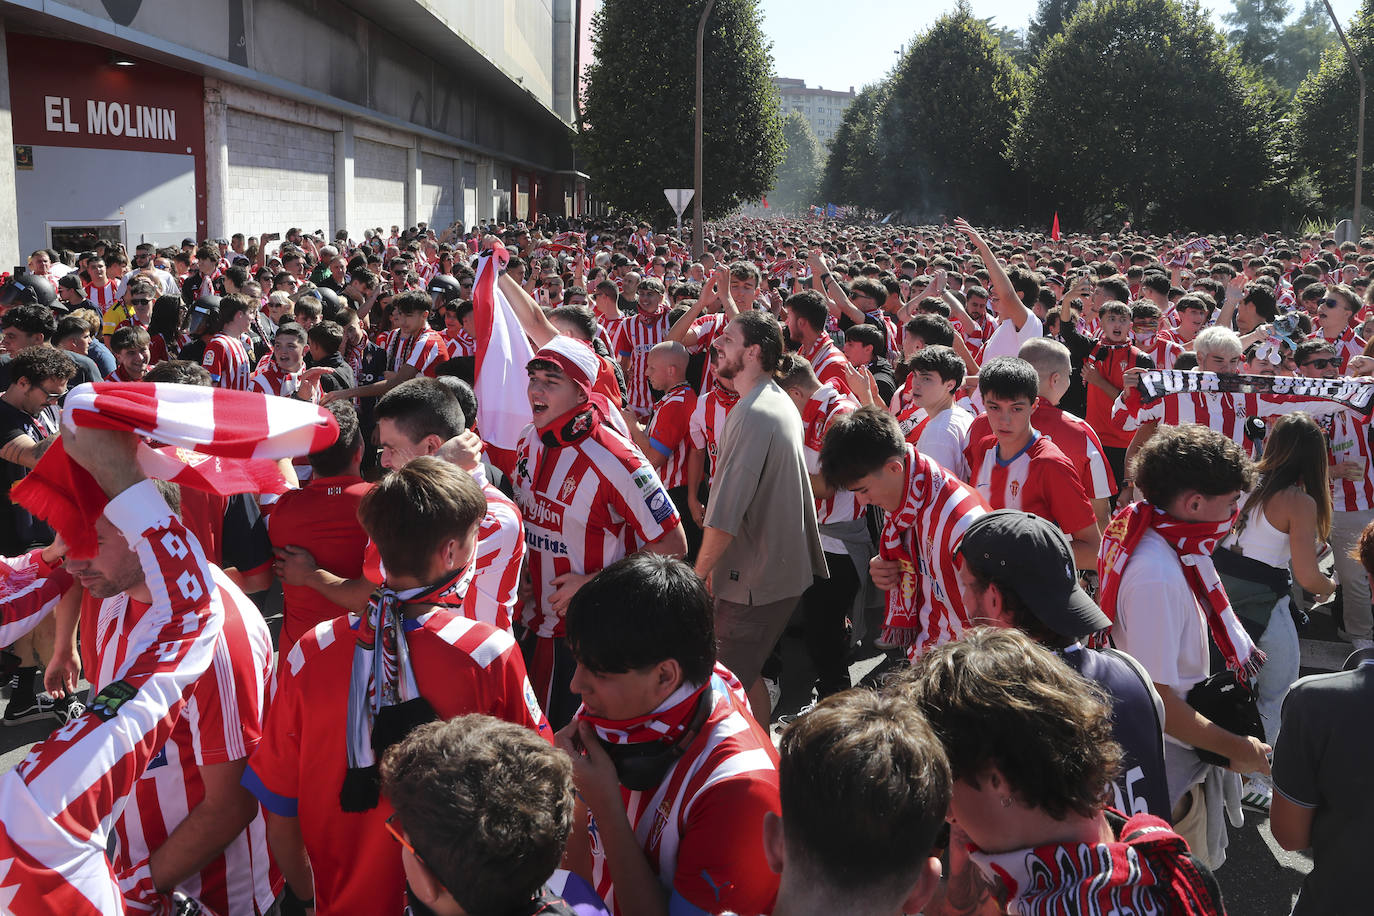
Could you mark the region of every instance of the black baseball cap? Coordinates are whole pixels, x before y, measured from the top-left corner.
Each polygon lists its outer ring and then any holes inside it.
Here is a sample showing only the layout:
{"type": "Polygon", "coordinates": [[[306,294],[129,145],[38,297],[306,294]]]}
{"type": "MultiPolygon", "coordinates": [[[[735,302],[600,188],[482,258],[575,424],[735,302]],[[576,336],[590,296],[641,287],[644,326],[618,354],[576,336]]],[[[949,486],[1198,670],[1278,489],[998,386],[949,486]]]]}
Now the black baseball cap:
{"type": "Polygon", "coordinates": [[[1069,639],[1080,639],[1111,626],[1111,621],[1078,584],[1075,562],[1067,539],[1056,525],[1034,514],[1015,509],[1001,509],[986,514],[973,522],[966,530],[955,551],[976,575],[1013,591],[1024,606],[1048,629],[1069,639]]]}

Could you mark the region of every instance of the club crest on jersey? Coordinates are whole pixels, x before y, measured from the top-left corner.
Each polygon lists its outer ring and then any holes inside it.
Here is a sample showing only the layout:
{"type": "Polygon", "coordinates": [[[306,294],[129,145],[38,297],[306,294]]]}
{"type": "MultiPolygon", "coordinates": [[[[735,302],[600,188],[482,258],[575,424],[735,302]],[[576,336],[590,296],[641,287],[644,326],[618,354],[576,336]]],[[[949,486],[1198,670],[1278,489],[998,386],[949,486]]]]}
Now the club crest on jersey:
{"type": "Polygon", "coordinates": [[[570,503],[577,486],[577,479],[573,477],[569,477],[565,479],[559,493],[559,501],[566,504],[570,503]]]}
{"type": "Polygon", "coordinates": [[[137,695],[137,689],[124,680],[120,680],[112,683],[103,688],[89,707],[89,711],[104,721],[108,721],[114,718],[122,706],[137,695]]]}
{"type": "Polygon", "coordinates": [[[1020,482],[1014,480],[1009,483],[1009,489],[1012,497],[1014,498],[1018,496],[1020,487],[1020,482]]]}
{"type": "Polygon", "coordinates": [[[655,813],[648,838],[647,845],[652,848],[657,847],[667,823],[668,816],[671,809],[672,799],[665,796],[655,813]]]}

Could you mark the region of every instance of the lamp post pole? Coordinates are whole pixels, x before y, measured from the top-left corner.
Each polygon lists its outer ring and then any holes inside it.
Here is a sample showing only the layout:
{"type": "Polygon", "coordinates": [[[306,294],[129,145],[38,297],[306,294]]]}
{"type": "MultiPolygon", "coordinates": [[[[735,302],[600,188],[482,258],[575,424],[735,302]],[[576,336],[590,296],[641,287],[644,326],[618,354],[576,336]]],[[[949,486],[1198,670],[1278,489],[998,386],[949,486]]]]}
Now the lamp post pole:
{"type": "Polygon", "coordinates": [[[1366,83],[1362,68],[1354,51],[1348,41],[1340,22],[1330,4],[1330,0],[1323,0],[1337,33],[1347,53],[1348,60],[1357,77],[1359,88],[1359,97],[1357,121],[1356,167],[1354,183],[1354,202],[1353,225],[1356,238],[1361,234],[1362,187],[1366,99],[1366,83]]]}
{"type": "Polygon", "coordinates": [[[693,259],[699,261],[704,253],[704,237],[702,207],[703,169],[703,79],[704,33],[707,20],[716,0],[707,0],[699,19],[696,46],[695,119],[694,152],[694,213],[692,249],[693,259]]]}

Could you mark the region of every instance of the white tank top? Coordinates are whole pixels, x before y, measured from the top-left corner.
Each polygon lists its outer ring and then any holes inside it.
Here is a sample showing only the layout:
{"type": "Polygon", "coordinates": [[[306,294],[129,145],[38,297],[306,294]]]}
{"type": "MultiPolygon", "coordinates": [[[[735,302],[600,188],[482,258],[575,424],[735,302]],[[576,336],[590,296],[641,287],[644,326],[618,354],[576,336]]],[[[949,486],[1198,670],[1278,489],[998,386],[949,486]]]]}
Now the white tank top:
{"type": "Polygon", "coordinates": [[[1246,511],[1223,540],[1222,545],[1228,549],[1238,544],[1244,556],[1280,569],[1288,569],[1291,556],[1289,534],[1280,531],[1269,522],[1261,506],[1256,506],[1246,511]]]}

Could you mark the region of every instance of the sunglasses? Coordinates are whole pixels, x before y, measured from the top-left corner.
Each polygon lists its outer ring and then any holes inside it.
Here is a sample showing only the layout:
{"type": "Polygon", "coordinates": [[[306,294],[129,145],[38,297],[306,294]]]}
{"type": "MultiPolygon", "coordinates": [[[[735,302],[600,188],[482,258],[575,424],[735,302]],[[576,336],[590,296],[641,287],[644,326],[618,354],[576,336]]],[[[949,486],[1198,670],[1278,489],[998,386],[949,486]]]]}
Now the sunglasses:
{"type": "Polygon", "coordinates": [[[145,305],[150,304],[154,301],[149,298],[131,298],[130,300],[131,304],[138,305],[145,305]]]}
{"type": "Polygon", "coordinates": [[[393,812],[384,822],[384,826],[394,839],[406,850],[419,861],[424,862],[414,848],[399,831],[394,823],[397,814],[393,812]]]}
{"type": "Polygon", "coordinates": [[[1339,366],[1339,359],[1335,358],[1322,358],[1308,361],[1302,364],[1303,368],[1312,368],[1322,370],[1332,367],[1339,366]]]}
{"type": "Polygon", "coordinates": [[[1327,298],[1322,300],[1320,304],[1322,307],[1331,308],[1337,307],[1346,308],[1345,303],[1341,300],[1333,298],[1327,298]]]}

